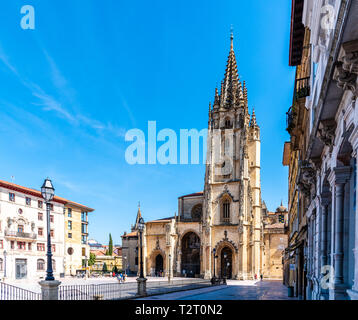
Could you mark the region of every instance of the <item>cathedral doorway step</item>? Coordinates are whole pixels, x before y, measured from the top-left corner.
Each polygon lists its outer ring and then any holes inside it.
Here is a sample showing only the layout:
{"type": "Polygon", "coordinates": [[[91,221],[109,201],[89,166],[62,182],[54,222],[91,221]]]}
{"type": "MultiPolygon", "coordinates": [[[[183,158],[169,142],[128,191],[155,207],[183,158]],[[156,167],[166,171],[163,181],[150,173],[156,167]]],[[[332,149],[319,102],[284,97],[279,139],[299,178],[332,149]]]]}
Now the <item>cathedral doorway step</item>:
{"type": "Polygon", "coordinates": [[[163,258],[161,254],[159,254],[156,256],[155,263],[155,275],[158,276],[163,272],[163,258]]]}
{"type": "Polygon", "coordinates": [[[182,257],[181,268],[183,276],[190,277],[194,278],[200,276],[200,238],[196,233],[192,232],[188,232],[182,239],[182,257]]]}
{"type": "Polygon", "coordinates": [[[221,254],[221,277],[224,278],[224,277],[227,279],[232,279],[232,250],[228,247],[226,247],[222,249],[221,254]]]}

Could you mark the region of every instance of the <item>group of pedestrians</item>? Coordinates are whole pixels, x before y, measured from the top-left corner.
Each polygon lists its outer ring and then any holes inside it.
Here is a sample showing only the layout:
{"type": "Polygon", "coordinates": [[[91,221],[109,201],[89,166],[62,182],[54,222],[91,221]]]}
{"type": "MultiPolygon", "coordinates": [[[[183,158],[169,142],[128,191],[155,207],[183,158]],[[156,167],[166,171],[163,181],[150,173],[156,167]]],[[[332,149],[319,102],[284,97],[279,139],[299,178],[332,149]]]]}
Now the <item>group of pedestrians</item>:
{"type": "MultiPolygon", "coordinates": [[[[260,274],[260,280],[263,281],[263,274],[260,274]]],[[[257,274],[255,274],[255,280],[257,280],[257,274]]]]}
{"type": "Polygon", "coordinates": [[[123,273],[115,274],[113,271],[113,277],[116,277],[118,279],[119,283],[124,283],[126,280],[126,274],[121,274],[123,273]]]}

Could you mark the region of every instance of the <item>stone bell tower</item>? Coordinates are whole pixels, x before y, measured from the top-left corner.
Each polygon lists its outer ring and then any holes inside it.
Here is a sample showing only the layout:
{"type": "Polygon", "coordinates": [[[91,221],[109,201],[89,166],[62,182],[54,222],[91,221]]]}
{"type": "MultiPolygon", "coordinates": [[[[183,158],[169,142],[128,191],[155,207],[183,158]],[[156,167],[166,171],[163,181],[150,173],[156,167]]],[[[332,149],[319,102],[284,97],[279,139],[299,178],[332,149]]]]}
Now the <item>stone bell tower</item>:
{"type": "Polygon", "coordinates": [[[261,196],[260,173],[260,130],[257,124],[255,113],[250,117],[248,106],[248,97],[245,81],[241,81],[238,72],[233,42],[233,34],[231,34],[231,45],[224,79],[221,84],[221,91],[216,88],[213,106],[209,104],[209,114],[207,148],[207,161],[205,177],[202,237],[202,247],[203,257],[202,272],[206,278],[212,277],[214,271],[213,254],[214,248],[217,256],[215,268],[216,277],[225,272],[232,278],[239,279],[247,279],[253,277],[255,273],[259,276],[262,238],[261,231],[261,196]]]}

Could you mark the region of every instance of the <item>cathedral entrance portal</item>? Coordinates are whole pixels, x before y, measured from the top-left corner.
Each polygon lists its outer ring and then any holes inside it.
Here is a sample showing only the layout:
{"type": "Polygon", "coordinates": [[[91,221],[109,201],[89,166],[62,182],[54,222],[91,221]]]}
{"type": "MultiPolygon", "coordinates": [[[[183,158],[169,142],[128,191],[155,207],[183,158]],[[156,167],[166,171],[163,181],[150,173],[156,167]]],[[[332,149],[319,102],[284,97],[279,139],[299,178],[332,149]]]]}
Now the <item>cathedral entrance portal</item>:
{"type": "Polygon", "coordinates": [[[188,276],[186,277],[191,277],[200,276],[200,238],[193,232],[189,232],[183,237],[182,242],[182,259],[181,266],[182,274],[188,276]]]}
{"type": "Polygon", "coordinates": [[[226,247],[222,249],[221,254],[221,278],[226,277],[226,279],[231,279],[232,277],[232,250],[228,247],[226,247]]]}
{"type": "Polygon", "coordinates": [[[161,254],[159,254],[156,256],[155,263],[155,275],[158,276],[163,272],[163,258],[161,254]]]}

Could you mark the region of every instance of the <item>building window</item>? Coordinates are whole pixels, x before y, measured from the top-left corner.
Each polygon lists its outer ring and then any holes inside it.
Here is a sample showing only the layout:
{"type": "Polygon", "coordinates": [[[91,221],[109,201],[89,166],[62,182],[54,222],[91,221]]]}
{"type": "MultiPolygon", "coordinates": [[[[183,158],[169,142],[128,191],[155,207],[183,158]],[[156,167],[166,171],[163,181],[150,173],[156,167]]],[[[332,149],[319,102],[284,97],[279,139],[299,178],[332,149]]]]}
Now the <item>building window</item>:
{"type": "Polygon", "coordinates": [[[15,245],[15,242],[13,241],[11,241],[10,246],[11,244],[11,249],[14,249],[15,245]]]}
{"type": "Polygon", "coordinates": [[[37,262],[37,269],[38,271],[42,271],[45,270],[45,261],[42,259],[38,259],[37,262]]]}
{"type": "Polygon", "coordinates": [[[68,221],[68,230],[72,230],[72,221],[68,221]]]}
{"type": "Polygon", "coordinates": [[[31,206],[31,198],[27,197],[26,198],[26,205],[31,206]]]}
{"type": "Polygon", "coordinates": [[[230,221],[230,201],[227,199],[226,198],[223,202],[222,208],[222,212],[223,222],[225,223],[229,223],[230,221]]]}
{"type": "Polygon", "coordinates": [[[38,201],[38,208],[42,208],[41,209],[43,208],[43,201],[39,200],[38,201]]]}
{"type": "Polygon", "coordinates": [[[84,248],[82,248],[82,256],[86,256],[86,249],[84,248]]]}
{"type": "Polygon", "coordinates": [[[23,233],[24,231],[24,226],[22,225],[18,225],[18,231],[19,233],[23,233]]]}
{"type": "Polygon", "coordinates": [[[54,205],[52,204],[50,204],[50,210],[53,211],[54,209],[54,205]]]}
{"type": "Polygon", "coordinates": [[[56,262],[53,258],[52,260],[52,267],[53,271],[56,271],[56,262]]]}
{"type": "Polygon", "coordinates": [[[9,201],[14,202],[15,202],[15,194],[13,193],[9,193],[9,201]]]}
{"type": "Polygon", "coordinates": [[[87,212],[81,212],[81,219],[83,222],[87,222],[87,212]]]}
{"type": "Polygon", "coordinates": [[[138,265],[138,257],[135,257],[135,265],[138,265]]]}
{"type": "Polygon", "coordinates": [[[68,233],[68,238],[72,238],[72,233],[68,233]]]}
{"type": "Polygon", "coordinates": [[[0,240],[0,249],[3,249],[3,240],[0,240]]]}
{"type": "Polygon", "coordinates": [[[31,251],[32,250],[32,246],[31,243],[28,243],[28,250],[31,251]]]}
{"type": "Polygon", "coordinates": [[[54,221],[54,216],[52,215],[50,215],[50,222],[53,223],[54,221]]]}
{"type": "Polygon", "coordinates": [[[2,273],[3,269],[3,261],[1,257],[0,259],[0,270],[2,273]]]}
{"type": "Polygon", "coordinates": [[[53,238],[54,236],[54,231],[52,228],[50,231],[50,237],[53,238]]]}
{"type": "Polygon", "coordinates": [[[17,242],[18,251],[19,250],[25,250],[26,248],[26,243],[24,242],[17,242]]]}
{"type": "Polygon", "coordinates": [[[87,233],[87,225],[86,224],[82,224],[81,227],[81,232],[83,233],[87,233]]]}
{"type": "Polygon", "coordinates": [[[87,244],[87,236],[86,235],[82,235],[81,238],[82,245],[83,244],[87,244]]]}
{"type": "Polygon", "coordinates": [[[43,221],[43,213],[39,212],[38,213],[38,219],[39,221],[43,221]]]}
{"type": "Polygon", "coordinates": [[[37,251],[45,251],[45,244],[43,243],[38,243],[37,246],[37,251]]]}
{"type": "Polygon", "coordinates": [[[68,208],[68,217],[71,218],[72,216],[72,209],[70,208],[68,208]]]}
{"type": "Polygon", "coordinates": [[[39,236],[43,236],[43,228],[38,228],[38,234],[39,236]]]}
{"type": "Polygon", "coordinates": [[[52,244],[52,249],[51,247],[52,252],[56,252],[56,248],[55,244],[52,244]]]}

